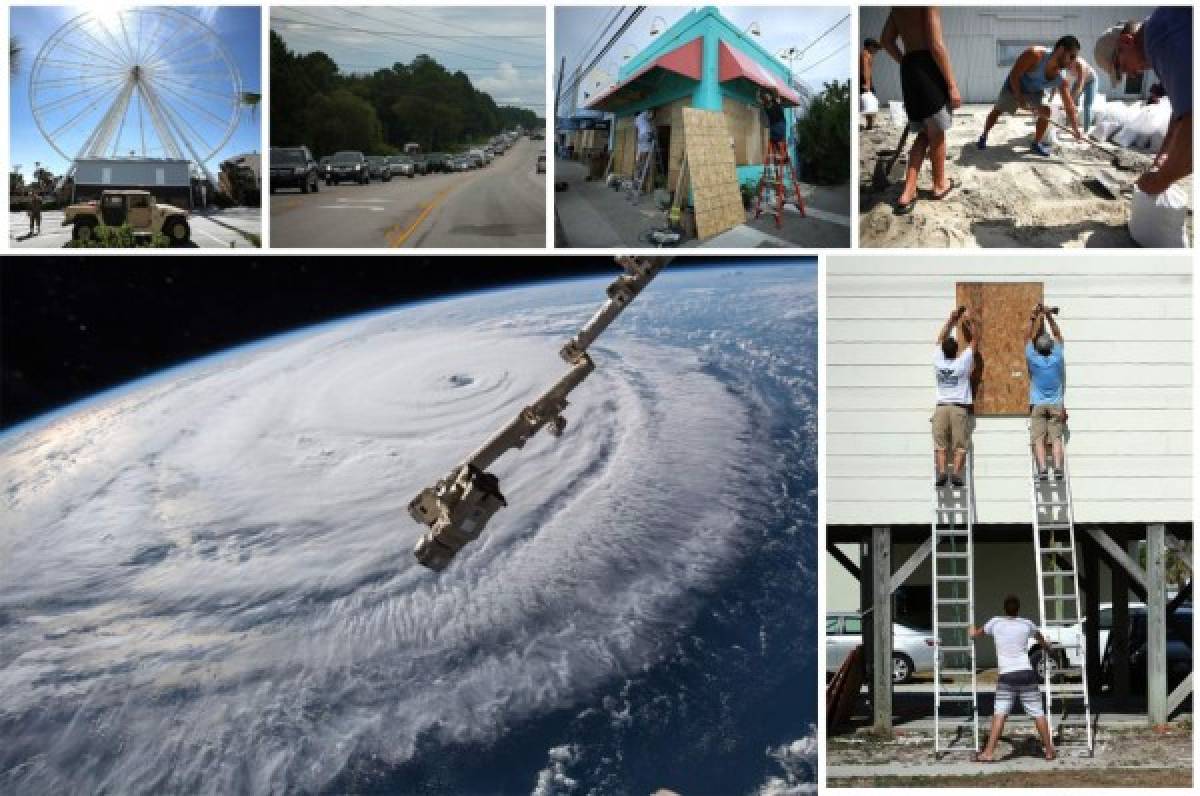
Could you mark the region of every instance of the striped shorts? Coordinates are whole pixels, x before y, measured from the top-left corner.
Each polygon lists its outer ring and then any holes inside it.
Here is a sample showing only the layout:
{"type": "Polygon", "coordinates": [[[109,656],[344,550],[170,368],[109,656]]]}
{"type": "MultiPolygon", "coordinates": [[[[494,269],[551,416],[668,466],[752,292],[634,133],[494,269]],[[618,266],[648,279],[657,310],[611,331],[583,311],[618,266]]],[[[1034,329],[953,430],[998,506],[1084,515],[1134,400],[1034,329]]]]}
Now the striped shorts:
{"type": "Polygon", "coordinates": [[[1026,714],[1032,718],[1038,718],[1044,715],[1042,697],[1035,672],[1032,669],[1001,674],[998,679],[994,702],[994,715],[1010,715],[1018,698],[1026,714]]]}

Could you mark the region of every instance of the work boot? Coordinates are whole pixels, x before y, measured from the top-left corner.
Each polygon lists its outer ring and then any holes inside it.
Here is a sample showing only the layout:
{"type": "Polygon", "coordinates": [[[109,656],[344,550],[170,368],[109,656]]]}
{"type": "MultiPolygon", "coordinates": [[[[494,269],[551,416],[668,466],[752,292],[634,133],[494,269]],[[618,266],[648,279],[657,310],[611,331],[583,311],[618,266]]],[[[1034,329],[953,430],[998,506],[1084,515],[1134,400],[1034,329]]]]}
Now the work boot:
{"type": "Polygon", "coordinates": [[[937,474],[935,481],[935,487],[940,488],[945,486],[947,482],[948,478],[948,473],[942,472],[937,474]]]}

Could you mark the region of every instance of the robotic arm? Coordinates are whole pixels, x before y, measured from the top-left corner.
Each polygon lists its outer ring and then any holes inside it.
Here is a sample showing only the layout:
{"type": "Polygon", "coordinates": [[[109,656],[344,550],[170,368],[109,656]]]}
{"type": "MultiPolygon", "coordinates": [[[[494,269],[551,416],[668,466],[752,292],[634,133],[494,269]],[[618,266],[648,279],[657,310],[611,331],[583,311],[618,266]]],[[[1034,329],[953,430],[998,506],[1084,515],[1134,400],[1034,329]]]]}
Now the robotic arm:
{"type": "Polygon", "coordinates": [[[528,440],[544,427],[554,436],[561,436],[567,422],[562,413],[568,405],[567,396],[593,372],[596,367],[586,350],[669,260],[620,258],[618,262],[626,272],[608,287],[608,301],[561,350],[560,355],[571,367],[564,376],[446,476],[420,492],[409,504],[409,512],[414,520],[429,527],[414,546],[414,554],[419,563],[436,571],[444,570],[462,547],[479,536],[492,516],[508,503],[499,488],[499,478],[486,470],[507,451],[522,448],[528,440]]]}

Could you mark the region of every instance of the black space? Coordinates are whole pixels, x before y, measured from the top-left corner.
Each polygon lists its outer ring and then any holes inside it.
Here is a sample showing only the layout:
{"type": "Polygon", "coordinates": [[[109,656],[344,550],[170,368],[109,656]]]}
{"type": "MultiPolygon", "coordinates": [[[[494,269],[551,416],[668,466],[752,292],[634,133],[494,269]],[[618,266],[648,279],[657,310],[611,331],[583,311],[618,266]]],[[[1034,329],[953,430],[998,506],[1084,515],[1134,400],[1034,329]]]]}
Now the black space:
{"type": "Polygon", "coordinates": [[[0,427],[7,427],[92,394],[193,358],[310,324],[421,299],[569,275],[618,273],[611,257],[482,255],[465,257],[403,256],[188,256],[86,257],[0,256],[0,427]]]}

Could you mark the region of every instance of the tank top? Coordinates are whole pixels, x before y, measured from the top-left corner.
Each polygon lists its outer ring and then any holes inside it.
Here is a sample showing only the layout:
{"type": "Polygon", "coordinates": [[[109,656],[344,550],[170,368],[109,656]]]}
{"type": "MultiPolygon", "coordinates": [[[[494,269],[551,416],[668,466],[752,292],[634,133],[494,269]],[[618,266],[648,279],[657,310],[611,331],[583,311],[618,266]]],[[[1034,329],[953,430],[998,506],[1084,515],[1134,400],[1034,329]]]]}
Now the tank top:
{"type": "Polygon", "coordinates": [[[1020,76],[1020,85],[1022,93],[1026,95],[1036,95],[1043,94],[1047,88],[1055,88],[1062,84],[1064,79],[1061,71],[1057,72],[1053,78],[1046,78],[1045,73],[1046,66],[1054,51],[1048,51],[1039,61],[1035,69],[1020,76]]]}

